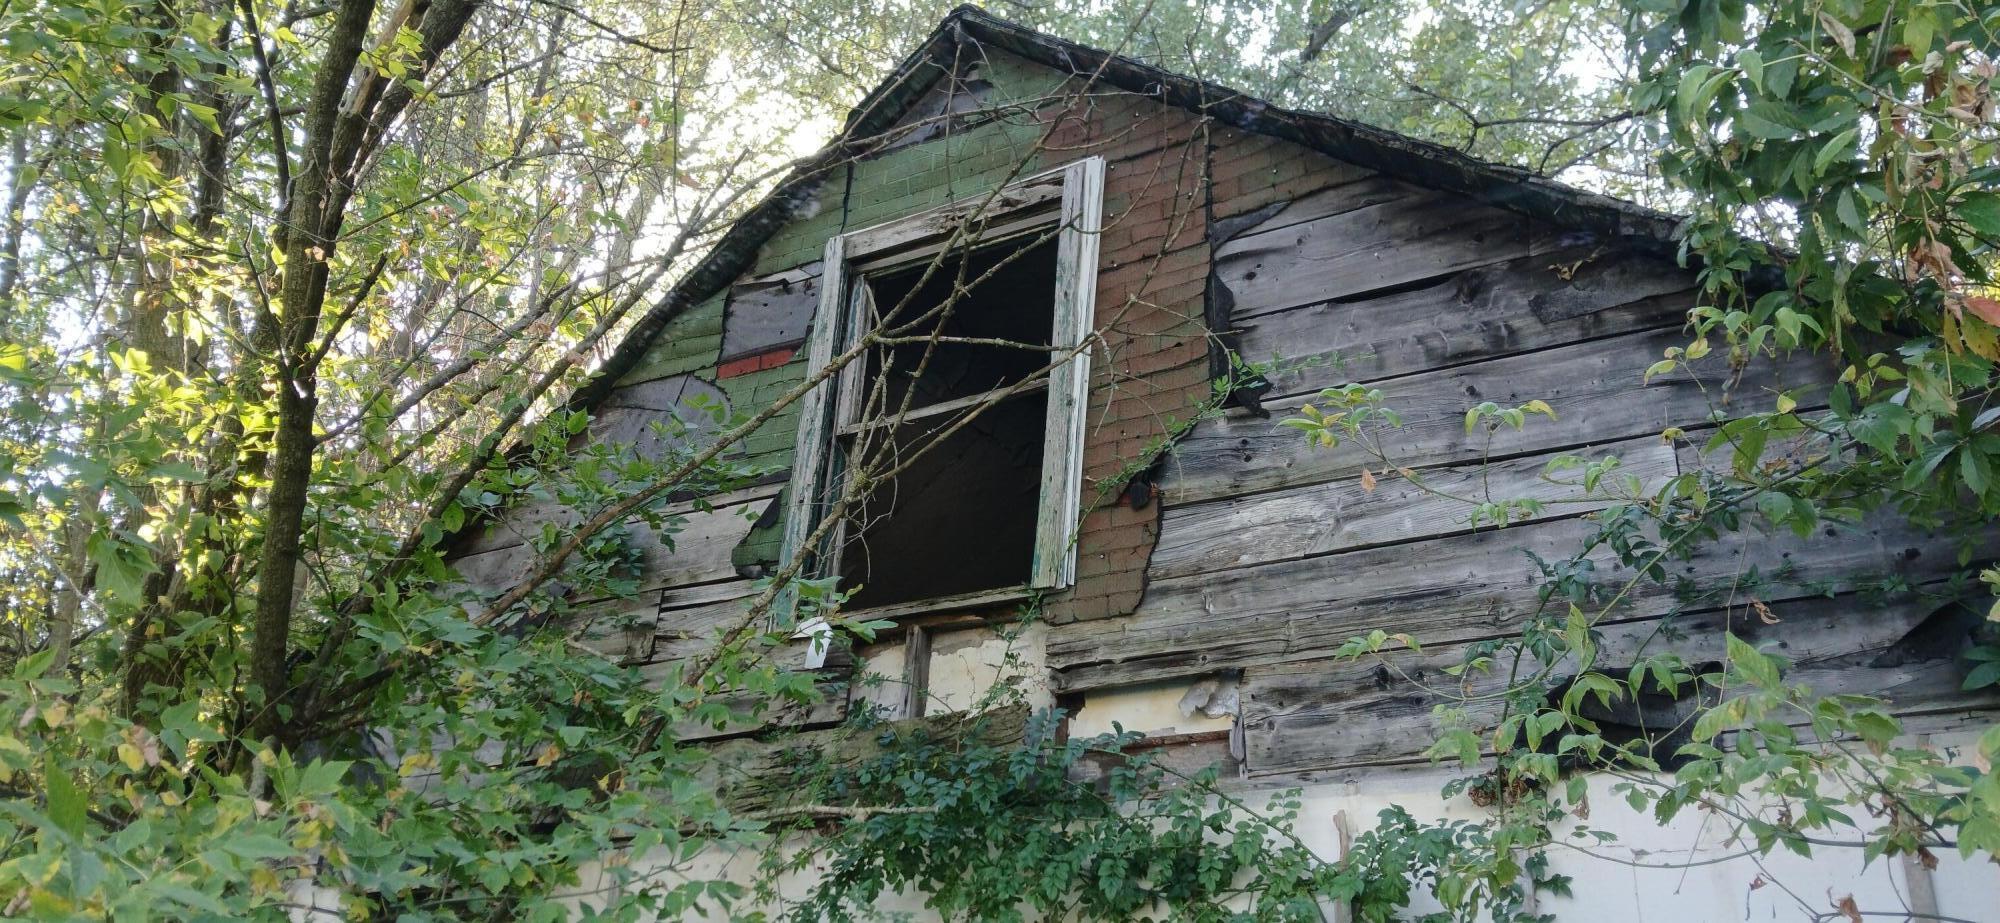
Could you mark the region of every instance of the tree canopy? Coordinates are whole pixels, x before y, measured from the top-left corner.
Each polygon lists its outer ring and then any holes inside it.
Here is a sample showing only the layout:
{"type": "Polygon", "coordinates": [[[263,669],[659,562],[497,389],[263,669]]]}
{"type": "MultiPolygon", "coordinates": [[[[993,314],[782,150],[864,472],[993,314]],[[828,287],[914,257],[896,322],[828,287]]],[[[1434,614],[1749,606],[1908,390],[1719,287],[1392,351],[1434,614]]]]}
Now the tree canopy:
{"type": "MultiPolygon", "coordinates": [[[[617,591],[631,569],[612,524],[633,513],[673,529],[664,497],[728,489],[756,476],[721,450],[770,406],[712,422],[724,439],[645,460],[569,445],[589,420],[563,400],[726,228],[839,127],[841,116],[949,11],[944,4],[584,0],[26,0],[0,11],[0,571],[0,915],[45,918],[276,918],[322,899],[351,917],[558,919],[571,912],[560,896],[613,852],[665,849],[686,869],[704,846],[761,842],[790,818],[739,816],[705,788],[704,753],[672,742],[677,723],[715,720],[722,691],[806,702],[812,684],[766,657],[789,633],[751,629],[659,684],[546,630],[565,603],[545,582],[617,591]],[[595,515],[537,538],[552,563],[489,609],[471,607],[442,564],[446,536],[530,489],[595,515]]],[[[1689,214],[1682,250],[1706,285],[1687,340],[1656,371],[1815,350],[1840,370],[1829,406],[1736,408],[1719,427],[1729,473],[1630,500],[1630,531],[1675,551],[1749,517],[1801,531],[1880,508],[1971,537],[2000,513],[2000,295],[1993,278],[2000,220],[1993,84],[2000,5],[1903,0],[1072,2],[1008,0],[996,13],[1292,106],[1329,112],[1689,214]],[[1763,445],[1803,434],[1821,440],[1817,462],[1797,471],[1761,468],[1763,445]]],[[[1080,870],[1112,852],[1206,875],[1172,897],[1189,917],[1220,918],[1236,875],[1257,867],[1260,918],[1305,919],[1322,899],[1356,900],[1377,920],[1407,904],[1412,873],[1450,877],[1452,913],[1521,912],[1517,853],[1557,804],[1537,801],[1489,826],[1388,825],[1341,867],[1319,865],[1273,823],[1224,821],[1195,796],[1148,802],[1160,829],[1116,828],[1055,851],[1080,870]],[[1237,852],[1209,853],[1225,825],[1237,852]]],[[[1775,662],[1746,647],[1728,675],[1760,691],[1707,718],[1709,736],[1796,707],[1883,748],[1867,779],[1772,733],[1783,766],[1702,753],[1716,774],[1642,796],[1678,809],[1759,782],[1853,784],[1890,818],[1863,846],[1874,854],[2000,847],[1996,777],[1889,751],[1895,728],[1864,702],[1821,703],[1782,683],[1775,662]]],[[[823,913],[884,884],[950,889],[944,873],[896,851],[1026,792],[1050,829],[1155,796],[1170,780],[1148,768],[1088,799],[1043,787],[1082,759],[1083,743],[1048,759],[918,743],[813,781],[885,805],[941,796],[921,780],[991,757],[990,798],[919,816],[836,806],[805,820],[848,824],[824,846],[863,872],[802,905],[823,913]]],[[[1570,707],[1515,715],[1501,759],[1519,779],[1553,775],[1530,744],[1565,727],[1606,767],[1643,767],[1643,757],[1590,744],[1570,707]]],[[[743,882],[695,877],[641,881],[612,914],[662,914],[750,895],[743,882]]],[[[1364,388],[1330,396],[1357,414],[1300,421],[1309,439],[1358,439],[1395,421],[1364,388]]],[[[1587,650],[1599,610],[1553,610],[1521,644],[1587,650]]],[[[1095,883],[1083,916],[1115,920],[1139,905],[1147,872],[1095,883]]],[[[1004,875],[950,893],[962,913],[1011,905],[1004,875]]],[[[1526,407],[1474,409],[1468,425],[1522,425],[1526,407]]],[[[1988,644],[1971,681],[2000,685],[2000,645],[1988,644]]],[[[1803,828],[1759,830],[1763,848],[1808,845],[1803,828]]],[[[1855,806],[1815,790],[1799,796],[1822,812],[1855,806]]],[[[837,588],[807,585],[807,606],[837,603],[837,588]]],[[[1396,647],[1383,637],[1356,639],[1357,658],[1396,647]]],[[[1683,665],[1660,665],[1669,682],[1697,682],[1683,665]]]]}

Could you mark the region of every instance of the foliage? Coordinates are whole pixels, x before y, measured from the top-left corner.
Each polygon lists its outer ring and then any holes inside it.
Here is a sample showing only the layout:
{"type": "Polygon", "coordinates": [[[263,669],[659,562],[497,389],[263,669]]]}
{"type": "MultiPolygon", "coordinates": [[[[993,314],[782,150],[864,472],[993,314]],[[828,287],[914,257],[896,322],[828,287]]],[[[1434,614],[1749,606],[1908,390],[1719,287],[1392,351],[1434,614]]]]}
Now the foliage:
{"type": "MultiPolygon", "coordinates": [[[[587,624],[636,590],[634,527],[668,540],[700,499],[766,475],[727,452],[762,420],[707,407],[663,424],[643,457],[606,445],[559,401],[610,343],[795,151],[744,143],[775,123],[828,127],[942,8],[452,0],[416,4],[37,0],[1,9],[0,191],[0,596],[0,916],[49,918],[277,918],[309,908],[355,918],[566,918],[581,888],[604,917],[748,911],[749,888],[702,877],[702,851],[769,842],[771,818],[741,816],[716,795],[714,757],[675,735],[813,701],[813,678],[772,663],[790,628],[746,620],[662,681],[592,651],[587,624]],[[498,598],[458,585],[443,563],[453,533],[524,499],[564,510],[522,538],[540,566],[498,598]]],[[[1460,787],[1495,805],[1492,822],[1422,824],[1396,811],[1329,865],[1290,834],[1296,800],[1257,809],[1126,749],[1130,738],[1056,742],[1046,713],[1025,745],[904,737],[860,766],[809,766],[800,787],[852,811],[810,851],[839,869],[795,914],[844,918],[887,890],[915,889],[952,914],[1007,917],[1028,905],[1090,917],[1312,919],[1329,900],[1386,921],[1426,889],[1455,920],[1528,916],[1525,888],[1563,889],[1542,863],[1551,822],[1577,808],[1574,767],[1624,772],[1635,805],[1726,813],[1763,851],[1849,845],[1829,832],[1861,821],[1868,855],[1993,850],[2000,793],[1987,775],[1896,744],[1898,724],[1878,703],[1788,685],[1780,660],[1735,638],[1715,669],[1644,649],[1614,671],[1601,653],[1621,592],[1592,579],[1599,550],[1655,581],[1699,543],[1752,526],[1804,531],[1888,511],[1965,534],[1968,562],[2000,502],[1993,242],[2000,234],[1991,91],[1994,8],[1929,2],[1658,4],[1633,10],[1634,53],[1618,53],[1619,4],[1231,3],[1023,7],[1030,23],[1273,96],[1549,170],[1580,162],[1612,189],[1650,183],[1633,131],[1654,130],[1708,291],[1688,343],[1654,371],[1718,382],[1786,350],[1824,350],[1844,371],[1832,394],[1787,394],[1693,434],[1726,463],[1646,491],[1611,458],[1566,458],[1550,470],[1601,512],[1590,549],[1543,564],[1547,602],[1516,638],[1471,649],[1455,675],[1488,683],[1456,702],[1439,755],[1499,758],[1460,787]],[[1588,715],[1596,704],[1695,687],[1713,707],[1660,741],[1612,739],[1588,715]],[[1777,445],[1801,445],[1796,466],[1766,460],[1777,445]]],[[[1400,421],[1377,390],[1340,388],[1293,425],[1322,444],[1379,442],[1400,421]]],[[[1545,499],[1466,496],[1470,528],[1544,514],[1545,499]]],[[[1522,427],[1558,409],[1536,401],[1470,408],[1468,432],[1522,427]]],[[[2000,645],[1975,649],[1966,686],[2000,684],[2000,645]]],[[[808,581],[805,614],[837,616],[838,588],[808,581]]],[[[1376,658],[1417,638],[1357,638],[1348,654],[1376,658]]],[[[1420,477],[1386,457],[1362,478],[1420,477]]],[[[1950,586],[1882,589],[1963,597],[1971,579],[1950,586]]]]}
{"type": "Polygon", "coordinates": [[[1351,906],[1357,920],[1379,923],[1399,918],[1418,886],[1432,889],[1454,910],[1427,918],[1442,922],[1480,918],[1522,923],[1543,918],[1524,911],[1524,872],[1537,890],[1566,893],[1567,879],[1546,873],[1544,858],[1529,856],[1524,869],[1510,836],[1528,832],[1525,827],[1499,833],[1466,821],[1420,823],[1400,808],[1384,809],[1378,827],[1362,834],[1341,862],[1326,862],[1296,834],[1302,805],[1296,792],[1282,792],[1263,804],[1250,804],[1226,792],[1212,769],[1189,774],[1172,771],[1151,752],[1133,750],[1141,735],[1126,732],[1057,741],[1060,711],[1036,711],[1019,743],[984,743],[994,712],[946,735],[919,728],[881,727],[878,754],[850,765],[815,763],[800,768],[792,787],[810,802],[908,807],[855,810],[840,826],[766,855],[766,880],[809,868],[817,878],[811,892],[788,910],[795,921],[865,919],[888,896],[912,893],[945,919],[1015,920],[1051,914],[1081,920],[1325,920],[1332,901],[1351,906]]]}
{"type": "Polygon", "coordinates": [[[1327,871],[1311,851],[1282,831],[1296,817],[1297,803],[1280,803],[1246,817],[1208,797],[1212,774],[1175,787],[1154,760],[1120,754],[1138,735],[1053,741],[1061,713],[1042,710],[1032,717],[1022,744],[978,744],[979,730],[938,738],[919,733],[902,739],[885,729],[883,754],[852,767],[815,767],[815,791],[841,801],[922,806],[921,810],[874,813],[844,825],[830,838],[818,839],[783,863],[796,869],[820,854],[828,856],[822,881],[790,913],[795,920],[849,920],[896,891],[924,894],[926,904],[948,919],[1021,919],[1024,914],[1064,914],[1086,920],[1123,920],[1161,911],[1176,919],[1298,920],[1317,917],[1315,898],[1327,871]],[[1229,909],[1232,898],[1243,898],[1248,909],[1229,909]]]}

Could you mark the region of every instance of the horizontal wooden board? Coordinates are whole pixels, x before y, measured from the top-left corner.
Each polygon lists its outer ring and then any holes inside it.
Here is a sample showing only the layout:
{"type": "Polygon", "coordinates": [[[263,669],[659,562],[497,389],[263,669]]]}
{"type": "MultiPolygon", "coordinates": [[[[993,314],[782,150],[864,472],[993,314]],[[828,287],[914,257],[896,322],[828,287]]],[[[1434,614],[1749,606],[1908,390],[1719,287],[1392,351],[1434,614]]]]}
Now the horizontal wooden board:
{"type": "MultiPolygon", "coordinates": [[[[797,730],[832,726],[846,720],[855,666],[851,645],[838,640],[829,651],[823,667],[806,669],[807,642],[799,639],[769,651],[762,662],[783,670],[811,674],[820,700],[805,704],[788,701],[777,702],[747,693],[727,693],[711,698],[728,709],[730,715],[719,723],[682,723],[674,728],[676,738],[683,741],[708,740],[740,736],[778,728],[797,730]]],[[[674,678],[676,665],[685,661],[686,652],[675,650],[672,655],[638,668],[648,684],[658,688],[674,678]]]]}
{"type": "Polygon", "coordinates": [[[680,659],[711,648],[719,632],[743,623],[754,598],[746,596],[686,607],[660,610],[654,623],[656,632],[655,657],[661,660],[680,659]]]}
{"type": "Polygon", "coordinates": [[[674,727],[676,740],[687,742],[738,737],[781,728],[794,731],[830,727],[846,721],[850,700],[850,682],[843,677],[822,679],[814,683],[821,700],[808,704],[785,702],[772,705],[765,700],[749,694],[723,696],[718,698],[730,711],[730,717],[718,723],[683,722],[674,727]]]}
{"type": "Polygon", "coordinates": [[[637,599],[607,600],[578,608],[566,621],[569,637],[576,643],[616,662],[642,662],[651,658],[654,652],[658,607],[653,594],[648,593],[637,599]]]}
{"type": "MultiPolygon", "coordinates": [[[[1100,688],[1325,655],[1350,638],[1377,629],[1411,633],[1427,645],[1497,637],[1512,631],[1536,608],[1541,577],[1526,551],[1551,561],[1567,557],[1582,548],[1596,526],[1581,519],[1566,519],[1151,582],[1137,610],[1131,616],[1051,626],[1048,656],[1062,690],[1100,688]]],[[[1914,582],[1938,579],[1958,569],[1955,559],[1929,533],[1903,524],[1886,522],[1799,537],[1748,532],[1699,546],[1691,560],[1673,563],[1674,587],[1640,581],[1626,596],[1622,618],[1654,617],[1684,605],[1683,594],[1738,586],[1753,566],[1767,573],[1783,566],[1794,583],[1824,582],[1829,589],[1854,588],[1864,581],[1892,575],[1914,582]]],[[[1632,575],[1602,550],[1591,557],[1599,583],[1622,587],[1632,575]]]]}
{"type": "Polygon", "coordinates": [[[1554,249],[1562,243],[1560,235],[1540,228],[1522,214],[1481,205],[1453,195],[1427,192],[1404,196],[1261,233],[1245,233],[1215,249],[1215,275],[1234,297],[1236,314],[1248,316],[1294,306],[1343,298],[1441,276],[1459,270],[1554,249]]]}
{"type": "Polygon", "coordinates": [[[887,753],[895,741],[906,741],[918,736],[931,740],[965,737],[993,747],[1023,740],[1031,711],[1025,706],[1006,706],[981,715],[954,714],[886,723],[877,733],[856,734],[847,729],[819,731],[780,736],[772,740],[741,739],[720,743],[708,750],[708,758],[700,768],[701,790],[716,792],[733,811],[747,813],[796,806],[815,791],[799,784],[799,767],[851,768],[887,753]]]}
{"type": "Polygon", "coordinates": [[[750,579],[740,579],[727,582],[663,588],[660,592],[659,607],[662,612],[678,609],[743,598],[758,592],[757,581],[750,579]]]}
{"type": "MultiPolygon", "coordinates": [[[[481,528],[478,534],[462,543],[456,550],[459,558],[523,544],[540,534],[544,525],[552,523],[561,528],[571,527],[588,518],[587,513],[547,496],[528,495],[522,497],[481,528]]],[[[783,487],[783,483],[765,483],[725,492],[704,498],[707,505],[720,507],[774,497],[783,487]]],[[[661,506],[662,515],[682,514],[697,509],[696,502],[683,500],[661,506]]],[[[642,485],[627,485],[634,492],[642,485]]]]}
{"type": "Polygon", "coordinates": [[[802,343],[820,299],[819,286],[821,263],[815,262],[785,272],[739,281],[729,289],[719,363],[802,343]]]}
{"type": "Polygon", "coordinates": [[[1533,520],[1578,515],[1612,504],[1602,487],[1595,495],[1582,491],[1580,468],[1549,475],[1545,468],[1557,454],[1574,454],[1593,459],[1615,454],[1623,462],[1618,472],[1639,478],[1649,491],[1679,472],[1675,449],[1655,436],[1635,439],[1563,453],[1536,455],[1484,465],[1475,464],[1417,470],[1423,487],[1391,472],[1382,472],[1371,490],[1358,477],[1196,504],[1178,504],[1166,508],[1148,571],[1149,579],[1158,580],[1470,531],[1471,500],[1525,498],[1550,504],[1533,520]]]}
{"type": "Polygon", "coordinates": [[[1463,271],[1433,286],[1360,301],[1315,303],[1250,318],[1238,311],[1233,320],[1242,331],[1239,353],[1250,363],[1274,362],[1272,399],[1352,381],[1366,382],[1663,326],[1678,326],[1693,303],[1692,275],[1654,256],[1619,254],[1593,256],[1590,249],[1523,258],[1463,271]]]}
{"type": "Polygon", "coordinates": [[[1343,171],[1326,187],[1288,202],[1277,203],[1257,213],[1222,220],[1217,223],[1222,231],[1219,243],[1259,234],[1264,234],[1377,204],[1422,197],[1426,190],[1347,164],[1330,161],[1343,171]]]}
{"type": "MultiPolygon", "coordinates": [[[[1641,651],[1678,653],[1690,663],[1721,662],[1728,631],[1794,662],[1787,679],[1807,684],[1819,693],[1880,695],[1900,712],[1932,712],[1944,709],[1992,708],[2000,704],[2000,693],[1961,693],[1962,669],[1952,661],[1956,651],[1928,648],[1908,640],[1938,607],[1937,601],[1910,596],[1887,602],[1851,596],[1794,600],[1771,606],[1778,623],[1765,625],[1747,605],[1729,609],[1603,626],[1599,665],[1620,675],[1641,651]]],[[[1402,651],[1387,657],[1403,675],[1394,674],[1377,661],[1313,661],[1252,668],[1245,672],[1243,716],[1248,768],[1253,772],[1287,772],[1414,760],[1422,756],[1440,730],[1432,709],[1442,701],[1414,683],[1484,695],[1506,688],[1506,673],[1478,675],[1463,682],[1442,672],[1463,659],[1463,645],[1449,645],[1414,653],[1402,651]]],[[[1465,706],[1468,717],[1479,727],[1490,729],[1500,716],[1500,702],[1482,699],[1465,706]]],[[[1560,664],[1559,672],[1573,672],[1575,664],[1560,664]]]]}
{"type": "MultiPolygon", "coordinates": [[[[1720,357],[1706,364],[1703,379],[1678,370],[1643,381],[1645,371],[1670,347],[1686,344],[1682,331],[1664,328],[1398,378],[1379,383],[1386,406],[1402,415],[1403,425],[1384,433],[1382,448],[1396,465],[1417,467],[1532,453],[1660,433],[1670,426],[1692,427],[1708,419],[1715,402],[1727,399],[1735,409],[1770,407],[1775,391],[1825,379],[1824,371],[1805,355],[1751,364],[1731,396],[1721,388],[1728,375],[1720,357]],[[1557,420],[1533,419],[1523,431],[1503,430],[1490,441],[1464,428],[1464,413],[1484,400],[1510,407],[1534,399],[1546,400],[1558,413],[1557,420]]],[[[1331,449],[1309,446],[1297,431],[1278,424],[1310,399],[1293,398],[1266,404],[1273,417],[1264,419],[1240,413],[1199,423],[1166,462],[1162,486],[1168,504],[1187,503],[1349,477],[1376,460],[1352,442],[1331,449]]]]}
{"type": "MultiPolygon", "coordinates": [[[[657,530],[639,520],[628,521],[627,528],[644,561],[644,576],[639,585],[642,590],[732,580],[737,577],[731,558],[732,549],[747,535],[755,519],[778,490],[778,485],[769,485],[727,495],[730,501],[705,512],[690,503],[673,504],[666,515],[679,521],[678,531],[657,530]]],[[[535,566],[538,555],[530,545],[516,544],[494,550],[461,556],[450,563],[469,585],[488,593],[507,589],[535,566]]]]}

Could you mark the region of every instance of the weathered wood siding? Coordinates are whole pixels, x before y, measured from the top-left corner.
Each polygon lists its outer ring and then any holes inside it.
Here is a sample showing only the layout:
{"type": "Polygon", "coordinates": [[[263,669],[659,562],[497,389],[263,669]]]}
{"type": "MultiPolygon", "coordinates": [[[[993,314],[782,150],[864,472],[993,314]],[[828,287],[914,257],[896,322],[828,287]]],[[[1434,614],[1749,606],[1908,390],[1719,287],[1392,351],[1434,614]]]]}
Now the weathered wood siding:
{"type": "MultiPolygon", "coordinates": [[[[828,237],[914,214],[953,201],[975,200],[1014,179],[1093,155],[1106,160],[1096,316],[1107,348],[1094,362],[1084,460],[1085,512],[1078,532],[1077,584],[1049,601],[1050,610],[1093,616],[1130,611],[1139,598],[1160,515],[1157,506],[1141,510],[1097,501],[1140,447],[1164,439],[1171,415],[1185,415],[1208,391],[1201,312],[1211,253],[1204,237],[1200,121],[1194,114],[1136,96],[1098,92],[1074,96],[1075,79],[996,51],[961,84],[979,104],[932,98],[911,119],[955,111],[965,119],[949,132],[922,130],[838,170],[821,186],[818,201],[764,244],[754,264],[735,283],[670,324],[639,363],[596,408],[585,442],[658,452],[661,442],[651,428],[694,398],[748,415],[804,380],[806,359],[801,349],[820,299],[821,254],[828,237]]],[[[743,617],[759,576],[775,563],[782,523],[766,516],[788,477],[798,416],[788,411],[761,429],[736,457],[768,473],[762,485],[708,499],[712,512],[687,502],[668,508],[676,528],[664,536],[637,521],[630,526],[647,562],[636,599],[575,600],[574,630],[581,642],[659,678],[743,617]]],[[[459,542],[455,564],[468,584],[491,591],[503,589],[535,562],[534,538],[547,524],[570,525],[586,516],[550,500],[527,497],[459,542]]],[[[845,718],[855,658],[842,653],[822,671],[826,705],[711,729],[683,729],[684,736],[733,736],[779,720],[794,726],[823,726],[845,718]]],[[[933,621],[975,625],[1012,619],[1016,605],[976,612],[939,614],[933,621]]]]}
{"type": "MultiPolygon", "coordinates": [[[[1719,361],[1708,374],[1643,375],[1667,348],[1687,342],[1681,324],[1695,301],[1695,276],[1660,253],[1543,224],[1493,206],[1396,182],[1286,144],[1218,131],[1214,272],[1234,301],[1232,317],[1246,361],[1273,362],[1265,418],[1241,410],[1198,425],[1181,440],[1162,472],[1163,518],[1142,602],[1133,610],[1053,626],[1047,651],[1058,689],[1072,694],[1240,670],[1244,769],[1254,773],[1291,773],[1417,760],[1434,739],[1431,696],[1376,664],[1334,660],[1339,645],[1372,629],[1413,634],[1426,650],[1397,660],[1414,679],[1456,685],[1443,671],[1471,644],[1513,634],[1537,608],[1541,575],[1528,553],[1555,560],[1579,550],[1595,526],[1583,517],[1609,501],[1557,504],[1505,529],[1471,528],[1467,506],[1422,492],[1354,445],[1316,449],[1278,422],[1331,385],[1357,381],[1378,387],[1405,422],[1383,438],[1386,454],[1436,487],[1462,495],[1553,500],[1579,493],[1544,476],[1556,455],[1620,456],[1625,472],[1652,486],[1704,461],[1659,435],[1674,425],[1699,433],[1714,408],[1765,410],[1781,389],[1813,408],[1831,374],[1812,356],[1758,362],[1735,381],[1719,361]],[[1508,406],[1545,399],[1559,416],[1491,437],[1465,430],[1465,410],[1485,400],[1508,406]],[[1359,478],[1365,466],[1379,469],[1372,489],[1359,478]]],[[[1724,629],[1776,645],[1817,689],[1886,694],[1901,712],[1918,715],[1994,705],[1994,696],[1959,694],[1952,648],[1909,641],[1941,603],[1913,592],[1884,600],[1857,592],[1881,577],[1929,588],[1960,567],[1949,545],[1885,516],[1854,528],[1829,528],[1806,539],[1746,532],[1704,548],[1677,567],[1673,588],[1639,581],[1606,631],[1606,657],[1632,656],[1645,640],[1663,635],[1692,662],[1719,659],[1724,629]],[[1749,613],[1753,592],[1781,621],[1768,625],[1749,613]],[[1783,578],[1752,589],[1744,580],[1754,572],[1783,578]]],[[[1598,581],[1619,586],[1632,576],[1607,552],[1592,555],[1598,581]]]]}
{"type": "MultiPolygon", "coordinates": [[[[1238,760],[1251,773],[1294,773],[1418,759],[1430,739],[1431,700],[1379,670],[1330,658],[1345,640],[1373,629],[1414,634],[1427,648],[1404,669],[1432,678],[1468,645],[1513,633],[1536,607],[1540,577],[1528,553],[1558,559],[1581,546],[1603,501],[1555,504],[1503,530],[1471,527],[1467,510],[1381,471],[1372,490],[1359,477],[1372,458],[1350,446],[1316,450],[1278,423],[1327,386],[1356,381],[1380,388],[1404,421],[1382,444],[1393,459],[1443,490],[1557,501],[1575,492],[1543,476],[1555,456],[1616,454],[1642,484],[1653,485],[1705,461],[1659,437],[1670,426],[1700,432],[1714,408],[1764,409],[1781,389],[1814,408],[1829,371],[1810,355],[1754,363],[1743,376],[1643,373],[1677,344],[1696,278],[1658,250],[1386,176],[1273,138],[1247,134],[1138,95],[1100,92],[1065,100],[1074,78],[995,51],[961,84],[973,101],[933,92],[912,118],[958,114],[951,131],[920,130],[829,176],[811,207],[769,239],[737,282],[674,321],[599,407],[586,440],[660,451],[653,424],[696,403],[747,413],[776,400],[804,378],[803,343],[819,300],[820,258],[828,237],[985,194],[1019,176],[1095,154],[1107,162],[1096,310],[1103,347],[1093,355],[1076,587],[1045,600],[1046,655],[1057,691],[1077,695],[1231,672],[1241,684],[1238,760]],[[1179,425],[1211,391],[1210,343],[1221,341],[1268,368],[1263,417],[1239,408],[1182,432],[1179,425]],[[1488,437],[1465,432],[1465,409],[1484,400],[1510,406],[1536,398],[1552,404],[1558,417],[1488,437]],[[1155,466],[1146,454],[1172,439],[1173,453],[1155,466]]],[[[1679,569],[1673,589],[1640,582],[1607,632],[1613,656],[1670,624],[1689,658],[1712,658],[1726,626],[1781,645],[1823,689],[1884,691],[1909,715],[1992,705],[1992,697],[1958,695],[1950,651],[1909,641],[1936,620],[1922,597],[1862,597],[1869,575],[1931,587],[1958,567],[1951,548],[1888,518],[1803,539],[1745,534],[1703,549],[1679,569]],[[1783,621],[1745,623],[1752,571],[1784,579],[1754,591],[1783,621]]],[[[787,476],[798,418],[788,412],[753,435],[738,457],[765,473],[761,485],[674,509],[674,535],[632,526],[647,563],[637,599],[577,600],[581,641],[660,677],[742,617],[756,577],[775,563],[777,493],[787,476]]],[[[458,567],[472,586],[500,588],[530,567],[539,530],[576,521],[576,512],[530,498],[461,544],[458,567]]],[[[827,726],[846,716],[853,663],[894,659],[877,650],[836,657],[822,673],[827,704],[775,716],[796,726],[827,726]]],[[[961,626],[1008,617],[1008,608],[932,615],[931,626],[961,626]]],[[[766,715],[688,736],[736,735],[769,724],[766,715]]],[[[1608,554],[1595,555],[1597,577],[1608,583],[1630,578],[1608,554]]]]}

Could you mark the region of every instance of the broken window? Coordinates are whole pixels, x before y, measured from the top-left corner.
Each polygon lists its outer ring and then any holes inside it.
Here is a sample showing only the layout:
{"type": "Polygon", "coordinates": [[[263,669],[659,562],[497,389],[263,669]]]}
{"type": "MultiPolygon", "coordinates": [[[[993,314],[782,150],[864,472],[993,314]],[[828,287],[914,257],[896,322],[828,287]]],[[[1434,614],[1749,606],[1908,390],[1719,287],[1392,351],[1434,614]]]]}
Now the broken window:
{"type": "Polygon", "coordinates": [[[822,305],[814,324],[809,361],[812,375],[870,339],[871,346],[805,398],[785,540],[785,560],[804,549],[814,574],[840,577],[851,608],[920,607],[928,601],[960,601],[1069,584],[1073,571],[1072,539],[1080,500],[1083,394],[1088,356],[1076,349],[1090,330],[1102,162],[1092,159],[933,212],[839,236],[828,242],[822,305]]]}

